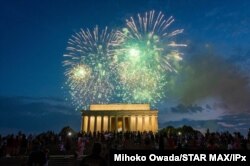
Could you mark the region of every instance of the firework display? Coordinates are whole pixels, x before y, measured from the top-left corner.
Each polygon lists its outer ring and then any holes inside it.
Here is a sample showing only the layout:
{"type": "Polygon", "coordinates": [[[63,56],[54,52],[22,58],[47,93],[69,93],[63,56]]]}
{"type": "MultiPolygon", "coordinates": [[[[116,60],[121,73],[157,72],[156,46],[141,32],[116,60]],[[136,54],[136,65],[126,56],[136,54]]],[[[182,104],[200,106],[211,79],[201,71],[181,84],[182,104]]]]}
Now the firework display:
{"type": "Polygon", "coordinates": [[[63,63],[66,69],[65,75],[67,79],[66,84],[69,89],[72,101],[76,105],[76,109],[86,108],[90,103],[108,103],[113,102],[118,99],[123,102],[128,103],[149,103],[153,105],[157,104],[166,94],[168,75],[171,72],[177,72],[176,65],[182,58],[182,53],[179,52],[178,47],[187,46],[184,44],[177,44],[175,41],[175,36],[183,32],[183,29],[169,31],[169,28],[174,21],[173,17],[166,18],[161,12],[150,11],[142,15],[138,14],[137,17],[130,17],[126,22],[126,26],[120,30],[115,31],[106,29],[100,31],[97,26],[92,32],[88,28],[86,31],[82,30],[71,37],[68,42],[67,53],[64,55],[66,59],[63,63]]]}
{"type": "Polygon", "coordinates": [[[124,102],[135,103],[149,103],[152,105],[156,104],[160,99],[164,97],[166,93],[165,89],[167,85],[168,72],[177,72],[175,66],[178,61],[182,60],[181,53],[175,48],[187,45],[183,44],[176,44],[173,37],[183,32],[183,29],[168,32],[168,28],[175,20],[171,17],[165,20],[165,16],[160,12],[156,14],[155,11],[150,11],[141,16],[140,14],[135,18],[132,17],[126,21],[126,27],[119,33],[124,37],[124,41],[121,43],[121,47],[116,51],[115,58],[117,64],[118,74],[120,75],[122,92],[121,94],[124,102]]]}
{"type": "Polygon", "coordinates": [[[113,31],[108,29],[107,26],[104,30],[100,30],[96,26],[92,32],[88,28],[86,31],[82,30],[71,37],[68,42],[67,52],[64,56],[66,60],[64,60],[63,64],[66,69],[65,75],[67,78],[65,85],[69,88],[69,92],[71,96],[71,99],[77,110],[80,109],[85,108],[91,103],[108,103],[111,99],[114,92],[114,86],[112,78],[114,74],[114,70],[111,64],[114,50],[119,44],[119,37],[117,33],[113,31]]]}

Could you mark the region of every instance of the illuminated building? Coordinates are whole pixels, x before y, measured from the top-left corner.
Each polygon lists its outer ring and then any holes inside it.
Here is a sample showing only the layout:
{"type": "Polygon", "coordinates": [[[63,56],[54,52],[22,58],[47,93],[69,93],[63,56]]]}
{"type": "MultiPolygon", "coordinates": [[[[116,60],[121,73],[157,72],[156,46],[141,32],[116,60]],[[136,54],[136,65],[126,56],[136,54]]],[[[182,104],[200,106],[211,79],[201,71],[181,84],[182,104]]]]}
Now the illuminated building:
{"type": "Polygon", "coordinates": [[[89,132],[100,131],[98,132],[107,131],[114,131],[118,132],[123,131],[123,132],[130,131],[148,131],[157,132],[158,128],[158,110],[150,110],[150,104],[91,104],[89,110],[82,110],[82,121],[81,130],[84,132],[89,132]]]}

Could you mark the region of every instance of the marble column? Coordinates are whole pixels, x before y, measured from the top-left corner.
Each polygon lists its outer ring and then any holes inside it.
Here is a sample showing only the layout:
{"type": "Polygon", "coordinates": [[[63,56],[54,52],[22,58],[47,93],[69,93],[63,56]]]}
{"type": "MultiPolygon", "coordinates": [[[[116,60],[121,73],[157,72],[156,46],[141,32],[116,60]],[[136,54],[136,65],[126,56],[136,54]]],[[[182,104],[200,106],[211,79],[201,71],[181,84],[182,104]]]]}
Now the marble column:
{"type": "Polygon", "coordinates": [[[135,116],[135,128],[137,132],[138,130],[138,116],[135,116]]]}
{"type": "Polygon", "coordinates": [[[84,117],[84,121],[83,125],[84,123],[83,130],[85,132],[89,131],[88,130],[88,116],[85,115],[84,117]]]}
{"type": "Polygon", "coordinates": [[[151,119],[152,127],[152,131],[155,132],[156,132],[156,125],[155,116],[152,116],[151,119]]]}
{"type": "Polygon", "coordinates": [[[131,131],[132,131],[131,128],[132,130],[131,125],[132,127],[131,121],[131,117],[130,115],[128,120],[129,122],[128,130],[131,131]]]}
{"type": "Polygon", "coordinates": [[[110,116],[108,116],[108,130],[110,133],[111,128],[110,130],[110,116]]]}
{"type": "Polygon", "coordinates": [[[123,115],[122,120],[122,132],[125,132],[125,117],[123,115]]]}
{"type": "Polygon", "coordinates": [[[145,123],[145,116],[142,116],[142,130],[143,132],[146,128],[145,123]]]}
{"type": "Polygon", "coordinates": [[[104,117],[105,116],[101,115],[101,132],[103,132],[104,122],[104,117]]]}
{"type": "Polygon", "coordinates": [[[94,131],[96,131],[97,123],[97,116],[94,116],[94,131]]]}
{"type": "Polygon", "coordinates": [[[152,131],[152,128],[151,125],[152,127],[151,122],[151,116],[148,116],[149,122],[148,130],[151,131],[152,131]]]}
{"type": "Polygon", "coordinates": [[[158,116],[155,116],[155,123],[156,127],[155,128],[155,132],[159,131],[158,130],[158,116]]]}
{"type": "Polygon", "coordinates": [[[88,116],[88,123],[87,128],[87,132],[90,132],[90,116],[88,116]]]}
{"type": "Polygon", "coordinates": [[[115,116],[115,132],[119,131],[118,130],[118,116],[115,116]]]}

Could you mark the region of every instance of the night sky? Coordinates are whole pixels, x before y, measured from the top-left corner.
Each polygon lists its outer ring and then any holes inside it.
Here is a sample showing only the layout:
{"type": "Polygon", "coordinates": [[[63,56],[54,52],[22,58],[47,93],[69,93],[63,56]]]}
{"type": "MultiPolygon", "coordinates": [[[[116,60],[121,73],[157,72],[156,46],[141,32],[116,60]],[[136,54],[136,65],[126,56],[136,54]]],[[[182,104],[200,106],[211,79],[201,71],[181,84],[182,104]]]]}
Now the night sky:
{"type": "Polygon", "coordinates": [[[64,99],[69,96],[61,88],[65,80],[64,69],[62,65],[63,55],[67,46],[67,42],[71,35],[77,32],[82,28],[104,27],[121,28],[125,23],[125,19],[131,16],[154,9],[175,18],[174,28],[184,28],[184,32],[181,36],[181,42],[189,46],[184,50],[183,67],[179,73],[170,84],[167,98],[158,105],[159,113],[159,123],[161,127],[168,125],[181,126],[186,124],[205,132],[206,128],[216,131],[240,131],[245,135],[250,125],[250,94],[249,87],[250,51],[249,47],[250,39],[250,2],[246,0],[211,1],[207,0],[177,0],[173,1],[169,0],[128,0],[124,1],[118,0],[100,1],[94,0],[76,1],[62,0],[58,1],[40,0],[24,1],[12,0],[0,2],[0,18],[1,22],[0,31],[0,110],[0,133],[4,134],[21,131],[29,133],[36,133],[49,130],[59,131],[63,126],[70,125],[76,130],[80,130],[80,113],[75,111],[72,105],[64,99]]]}

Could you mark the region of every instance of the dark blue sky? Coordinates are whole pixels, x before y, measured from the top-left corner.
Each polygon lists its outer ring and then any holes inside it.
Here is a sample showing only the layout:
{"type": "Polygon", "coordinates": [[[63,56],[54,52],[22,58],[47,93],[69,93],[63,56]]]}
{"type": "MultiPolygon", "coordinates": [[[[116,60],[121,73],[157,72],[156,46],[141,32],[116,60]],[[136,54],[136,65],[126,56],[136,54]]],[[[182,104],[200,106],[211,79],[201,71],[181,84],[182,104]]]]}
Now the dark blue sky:
{"type": "MultiPolygon", "coordinates": [[[[106,26],[118,28],[123,26],[126,18],[152,9],[159,10],[169,16],[173,15],[176,21],[173,25],[173,29],[184,28],[185,30],[181,40],[190,46],[187,50],[187,55],[191,54],[194,47],[202,45],[206,46],[210,46],[215,50],[231,61],[239,60],[237,52],[240,48],[245,55],[242,61],[237,61],[240,68],[246,71],[250,60],[248,55],[250,39],[250,12],[249,8],[250,4],[249,0],[242,0],[238,1],[234,0],[223,1],[199,0],[137,0],[111,0],[107,1],[89,0],[78,0],[74,1],[66,0],[55,1],[43,0],[28,0],[24,1],[12,0],[6,0],[1,2],[0,9],[0,19],[1,23],[0,30],[0,94],[1,98],[0,105],[0,116],[2,119],[0,123],[0,132],[13,131],[20,129],[27,131],[41,131],[49,129],[49,125],[46,127],[36,124],[43,120],[35,120],[27,124],[26,120],[31,117],[29,111],[32,115],[32,110],[36,109],[38,115],[47,111],[49,115],[45,114],[48,124],[53,125],[56,117],[63,120],[55,123],[63,125],[67,123],[76,127],[80,124],[70,121],[75,118],[67,118],[68,113],[73,116],[78,117],[69,104],[66,107],[63,99],[65,96],[61,88],[64,81],[62,62],[68,38],[74,33],[79,31],[80,28],[91,28],[97,25],[102,27],[106,26]],[[24,120],[11,121],[11,125],[5,120],[12,111],[15,119],[23,118],[24,120]],[[51,103],[56,106],[55,113],[51,109],[51,103]],[[38,128],[29,128],[30,124],[36,126],[38,128]],[[27,100],[34,105],[22,102],[27,100]],[[63,116],[59,113],[63,112],[63,116]],[[23,124],[22,128],[19,124],[23,124]]],[[[217,116],[217,112],[211,114],[216,116],[208,120],[217,120],[221,118],[222,114],[217,116]]],[[[171,119],[160,119],[161,124],[171,119]]],[[[185,118],[177,118],[176,120],[180,121],[188,117],[182,116],[185,118]]],[[[163,112],[168,116],[168,111],[159,110],[163,112]]],[[[52,128],[57,130],[61,127],[57,126],[52,128]]],[[[169,103],[160,108],[166,108],[169,103]]],[[[245,128],[249,127],[248,123],[245,128]]]]}

